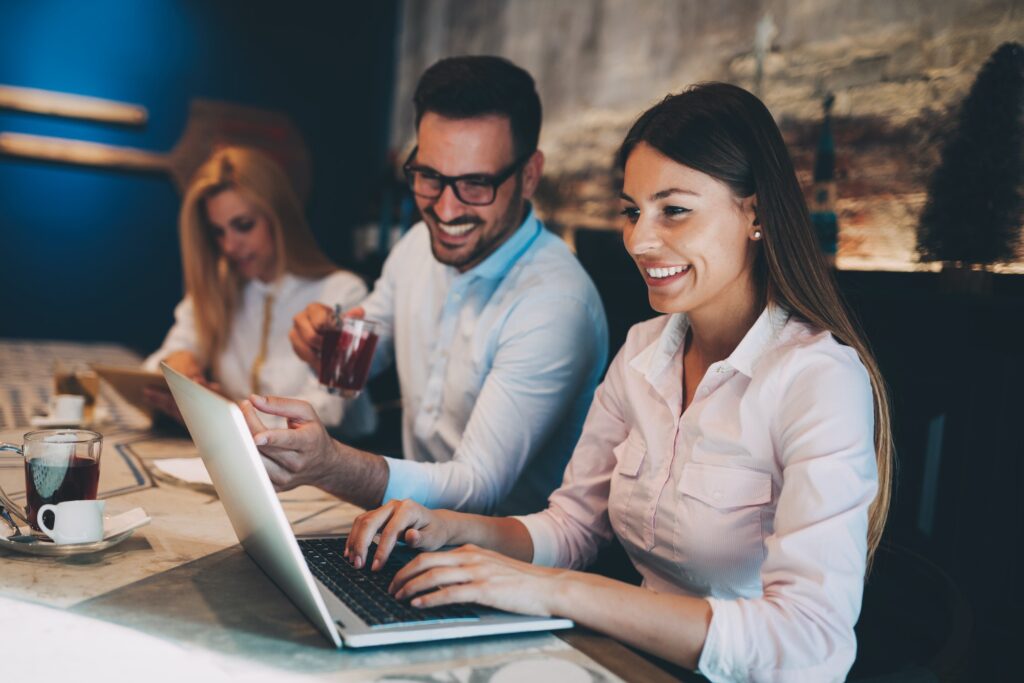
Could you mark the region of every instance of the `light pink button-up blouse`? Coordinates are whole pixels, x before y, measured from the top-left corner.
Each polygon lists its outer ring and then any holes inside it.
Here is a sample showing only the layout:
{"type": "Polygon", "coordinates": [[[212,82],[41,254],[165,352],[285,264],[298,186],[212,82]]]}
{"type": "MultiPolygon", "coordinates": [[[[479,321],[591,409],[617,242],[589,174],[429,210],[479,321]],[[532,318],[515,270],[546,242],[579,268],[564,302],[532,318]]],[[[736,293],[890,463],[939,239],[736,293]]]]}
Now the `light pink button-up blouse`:
{"type": "Polygon", "coordinates": [[[652,591],[707,597],[714,612],[698,669],[712,681],[842,681],[854,660],[856,645],[853,629],[860,610],[866,560],[868,508],[877,490],[871,385],[856,352],[777,307],[768,307],[728,358],[709,367],[688,410],[682,412],[682,345],[689,323],[685,315],[663,316],[634,326],[597,392],[561,487],[552,494],[547,511],[519,518],[531,533],[536,564],[580,568],[592,561],[600,544],[615,533],[652,591]]]}

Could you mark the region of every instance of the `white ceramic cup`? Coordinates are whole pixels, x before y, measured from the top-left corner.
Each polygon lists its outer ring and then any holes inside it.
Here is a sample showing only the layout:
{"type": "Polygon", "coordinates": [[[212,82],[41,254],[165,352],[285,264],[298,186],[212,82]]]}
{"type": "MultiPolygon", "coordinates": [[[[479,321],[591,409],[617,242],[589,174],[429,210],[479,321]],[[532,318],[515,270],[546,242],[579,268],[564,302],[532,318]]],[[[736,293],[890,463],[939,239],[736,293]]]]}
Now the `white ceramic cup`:
{"type": "Polygon", "coordinates": [[[59,394],[51,396],[49,404],[49,418],[64,419],[71,421],[81,421],[83,416],[85,401],[85,397],[80,395],[66,394],[59,394]]]}
{"type": "Polygon", "coordinates": [[[104,538],[104,514],[105,500],[78,500],[44,505],[38,510],[37,523],[42,531],[59,545],[68,544],[98,542],[104,538]],[[44,513],[49,510],[53,512],[55,518],[53,528],[47,527],[44,522],[44,513]]]}

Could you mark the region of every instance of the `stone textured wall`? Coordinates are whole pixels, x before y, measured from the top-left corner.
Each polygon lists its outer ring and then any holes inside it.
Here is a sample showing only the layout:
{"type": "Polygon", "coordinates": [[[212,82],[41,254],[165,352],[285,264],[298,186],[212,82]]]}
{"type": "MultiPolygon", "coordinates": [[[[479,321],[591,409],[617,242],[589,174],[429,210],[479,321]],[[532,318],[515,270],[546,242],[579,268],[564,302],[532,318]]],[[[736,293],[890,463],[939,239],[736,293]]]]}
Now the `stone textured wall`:
{"type": "MultiPolygon", "coordinates": [[[[442,56],[479,53],[502,54],[533,73],[546,111],[541,145],[547,155],[546,178],[537,202],[552,228],[569,232],[578,227],[615,228],[615,194],[610,158],[631,122],[642,110],[666,94],[702,80],[725,80],[756,91],[756,37],[760,31],[764,50],[760,94],[780,124],[804,186],[809,188],[824,96],[829,90],[836,95],[833,117],[837,151],[838,206],[840,226],[840,268],[907,270],[921,267],[915,256],[915,226],[925,199],[925,184],[938,158],[938,142],[983,62],[1000,43],[1024,37],[1024,4],[1018,0],[719,0],[404,0],[392,138],[397,147],[412,137],[411,95],[421,71],[442,56]]],[[[1006,268],[1024,273],[1024,261],[1006,268]]]]}

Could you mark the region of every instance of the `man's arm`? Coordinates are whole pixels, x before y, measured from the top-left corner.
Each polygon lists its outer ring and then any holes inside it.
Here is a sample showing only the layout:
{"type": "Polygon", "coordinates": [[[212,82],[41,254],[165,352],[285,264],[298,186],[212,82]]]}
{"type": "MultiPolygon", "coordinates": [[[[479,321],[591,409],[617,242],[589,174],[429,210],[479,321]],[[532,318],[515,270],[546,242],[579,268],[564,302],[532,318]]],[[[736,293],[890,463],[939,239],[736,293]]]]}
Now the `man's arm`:
{"type": "Polygon", "coordinates": [[[388,466],[383,457],[347,446],[331,438],[309,403],[293,399],[254,395],[240,404],[271,481],[278,491],[288,490],[301,485],[312,485],[364,508],[379,506],[388,480],[388,466]],[[255,410],[284,417],[288,420],[288,429],[267,430],[255,410]]]}

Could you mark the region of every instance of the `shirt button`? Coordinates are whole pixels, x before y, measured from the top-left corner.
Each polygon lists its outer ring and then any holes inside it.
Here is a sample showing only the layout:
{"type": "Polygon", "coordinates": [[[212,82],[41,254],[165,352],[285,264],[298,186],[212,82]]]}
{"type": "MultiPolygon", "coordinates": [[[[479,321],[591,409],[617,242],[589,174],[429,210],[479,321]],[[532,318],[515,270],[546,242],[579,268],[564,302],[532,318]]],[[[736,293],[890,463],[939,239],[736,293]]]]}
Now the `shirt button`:
{"type": "Polygon", "coordinates": [[[722,496],[723,495],[721,491],[714,491],[712,495],[712,498],[716,501],[717,501],[721,500],[722,496]]]}

